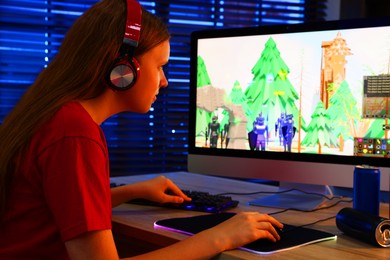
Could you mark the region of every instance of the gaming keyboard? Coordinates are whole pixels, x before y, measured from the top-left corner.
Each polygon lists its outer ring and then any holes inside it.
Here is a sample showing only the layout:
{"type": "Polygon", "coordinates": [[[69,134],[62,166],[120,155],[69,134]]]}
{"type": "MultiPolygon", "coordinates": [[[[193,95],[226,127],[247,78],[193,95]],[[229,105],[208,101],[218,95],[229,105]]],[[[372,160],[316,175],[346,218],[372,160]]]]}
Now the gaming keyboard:
{"type": "MultiPolygon", "coordinates": [[[[193,199],[189,202],[185,202],[180,204],[168,203],[158,203],[143,199],[136,199],[126,202],[130,204],[144,205],[155,206],[169,208],[184,210],[206,212],[213,213],[217,213],[238,206],[239,201],[233,199],[229,196],[223,196],[219,195],[211,194],[207,192],[199,191],[181,190],[189,197],[193,199]]],[[[111,187],[115,187],[116,185],[111,184],[111,187]]]]}
{"type": "Polygon", "coordinates": [[[221,212],[227,209],[233,208],[237,206],[239,202],[235,200],[228,196],[213,195],[207,192],[197,191],[182,190],[188,197],[192,198],[192,201],[179,204],[169,203],[162,203],[152,202],[147,200],[141,199],[136,199],[127,202],[131,204],[148,205],[162,207],[177,209],[193,211],[207,212],[212,213],[216,213],[221,212]]]}

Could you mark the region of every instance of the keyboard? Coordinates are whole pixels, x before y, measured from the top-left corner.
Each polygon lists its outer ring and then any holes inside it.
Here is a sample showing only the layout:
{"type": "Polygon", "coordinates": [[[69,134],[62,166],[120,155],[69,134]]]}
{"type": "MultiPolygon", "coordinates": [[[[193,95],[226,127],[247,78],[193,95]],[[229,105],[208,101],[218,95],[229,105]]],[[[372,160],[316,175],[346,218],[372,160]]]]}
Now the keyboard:
{"type": "MultiPolygon", "coordinates": [[[[192,198],[192,201],[179,204],[169,203],[160,203],[154,202],[144,199],[136,199],[128,201],[127,203],[132,204],[154,206],[168,208],[183,210],[194,211],[206,212],[211,213],[217,213],[236,207],[240,202],[236,200],[233,200],[230,196],[226,196],[211,194],[208,192],[189,190],[182,190],[188,197],[192,198]]],[[[111,183],[111,187],[118,186],[111,183]]]]}

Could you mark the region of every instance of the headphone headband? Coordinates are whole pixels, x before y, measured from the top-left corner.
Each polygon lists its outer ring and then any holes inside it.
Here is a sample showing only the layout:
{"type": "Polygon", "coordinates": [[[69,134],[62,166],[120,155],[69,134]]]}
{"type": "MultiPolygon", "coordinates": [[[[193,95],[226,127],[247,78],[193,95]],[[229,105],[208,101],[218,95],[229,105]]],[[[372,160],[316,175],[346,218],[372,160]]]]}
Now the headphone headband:
{"type": "Polygon", "coordinates": [[[137,47],[139,42],[141,26],[142,10],[141,6],[140,6],[139,2],[132,0],[127,0],[127,15],[125,31],[123,43],[129,45],[133,47],[137,47]]]}

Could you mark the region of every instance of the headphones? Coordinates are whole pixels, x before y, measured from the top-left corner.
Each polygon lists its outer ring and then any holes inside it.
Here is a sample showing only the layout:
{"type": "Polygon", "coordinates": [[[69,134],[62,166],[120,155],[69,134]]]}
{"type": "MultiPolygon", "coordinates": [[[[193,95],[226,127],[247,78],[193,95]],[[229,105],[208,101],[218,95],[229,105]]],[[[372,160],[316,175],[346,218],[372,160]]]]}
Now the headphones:
{"type": "Polygon", "coordinates": [[[138,61],[133,57],[134,50],[138,45],[139,40],[140,36],[142,12],[142,9],[139,3],[133,0],[127,0],[127,12],[126,25],[125,32],[122,45],[120,48],[118,56],[111,67],[108,74],[106,76],[106,80],[108,84],[112,89],[120,91],[128,90],[134,85],[136,81],[139,76],[140,70],[138,61]]]}

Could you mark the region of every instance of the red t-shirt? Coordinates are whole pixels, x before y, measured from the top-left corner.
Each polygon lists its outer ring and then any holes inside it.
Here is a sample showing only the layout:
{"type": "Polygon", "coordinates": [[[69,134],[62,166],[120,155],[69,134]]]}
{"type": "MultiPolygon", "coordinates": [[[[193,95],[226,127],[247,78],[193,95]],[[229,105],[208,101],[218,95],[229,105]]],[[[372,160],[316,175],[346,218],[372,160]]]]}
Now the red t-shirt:
{"type": "Polygon", "coordinates": [[[63,106],[47,123],[41,127],[33,137],[27,153],[23,159],[23,163],[12,184],[4,225],[0,229],[0,259],[68,259],[64,242],[80,235],[88,231],[97,230],[111,229],[111,195],[110,190],[108,150],[102,129],[92,119],[85,109],[79,103],[73,102],[63,106]]]}

